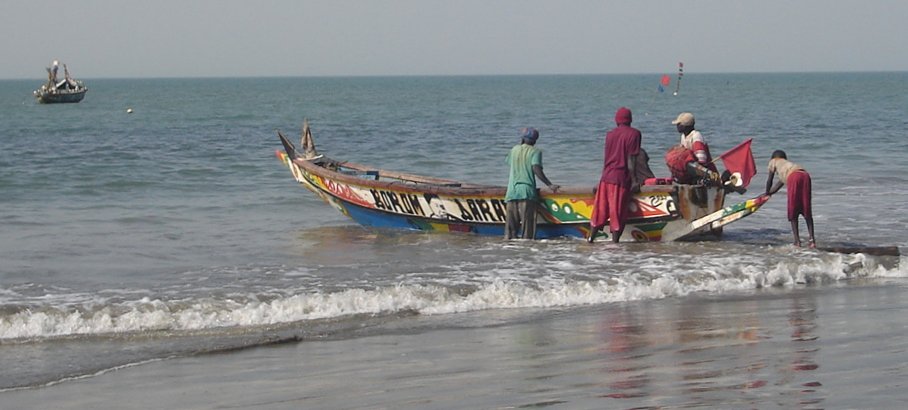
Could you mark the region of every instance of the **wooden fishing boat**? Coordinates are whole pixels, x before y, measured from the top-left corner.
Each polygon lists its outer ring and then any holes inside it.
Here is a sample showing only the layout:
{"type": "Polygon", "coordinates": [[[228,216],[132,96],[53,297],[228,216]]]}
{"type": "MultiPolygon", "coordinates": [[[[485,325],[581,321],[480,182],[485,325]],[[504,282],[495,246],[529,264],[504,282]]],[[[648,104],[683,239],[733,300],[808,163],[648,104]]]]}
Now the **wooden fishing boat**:
{"type": "MultiPolygon", "coordinates": [[[[474,184],[451,180],[396,172],[329,158],[317,153],[308,124],[304,123],[301,140],[301,153],[283,134],[277,132],[285,149],[276,151],[277,158],[289,168],[295,180],[341,212],[364,226],[447,232],[466,232],[487,235],[504,235],[506,187],[474,184]]],[[[620,241],[669,241],[690,239],[702,234],[720,232],[722,227],[756,212],[769,197],[760,196],[729,206],[724,206],[726,190],[718,186],[670,184],[672,185],[643,185],[630,204],[630,216],[620,241]]],[[[562,187],[557,192],[541,189],[542,205],[538,214],[537,238],[572,237],[587,237],[590,231],[589,221],[595,192],[593,187],[562,187]]]]}
{"type": "Polygon", "coordinates": [[[62,103],[78,103],[83,99],[87,91],[87,87],[82,87],[75,89],[48,89],[43,87],[41,89],[34,91],[35,96],[38,102],[43,104],[62,103]]]}
{"type": "Polygon", "coordinates": [[[48,73],[48,79],[46,83],[36,90],[33,93],[38,102],[43,104],[60,103],[78,103],[83,99],[88,89],[82,82],[71,77],[65,64],[63,65],[64,69],[64,79],[57,81],[58,62],[54,60],[54,64],[46,69],[48,73]]]}

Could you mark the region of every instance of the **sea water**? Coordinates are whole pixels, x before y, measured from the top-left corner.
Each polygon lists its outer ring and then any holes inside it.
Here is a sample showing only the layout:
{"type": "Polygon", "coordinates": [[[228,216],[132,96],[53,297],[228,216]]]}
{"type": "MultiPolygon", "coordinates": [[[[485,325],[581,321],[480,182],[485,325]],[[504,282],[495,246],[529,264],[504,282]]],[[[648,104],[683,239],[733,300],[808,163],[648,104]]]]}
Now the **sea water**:
{"type": "Polygon", "coordinates": [[[907,73],[711,74],[685,74],[678,96],[657,91],[660,75],[170,79],[86,79],[89,92],[80,104],[39,105],[30,94],[41,81],[0,81],[0,369],[0,390],[49,385],[152,361],[288,341],[333,340],[337,343],[392,332],[499,325],[571,309],[625,304],[633,309],[664,298],[760,298],[764,291],[797,292],[879,285],[879,279],[903,284],[907,270],[873,257],[793,249],[783,191],[752,216],[728,226],[721,241],[667,243],[587,244],[583,240],[504,241],[500,238],[362,228],[298,185],[273,153],[281,148],[277,130],[297,141],[303,119],[309,120],[318,151],[331,157],[398,171],[498,185],[507,183],[506,155],[526,126],[539,128],[546,175],[561,186],[594,186],[600,174],[604,133],[613,127],[616,108],[630,107],[657,175],[668,176],[661,155],[679,139],[671,122],[679,112],[692,111],[714,157],[750,137],[758,172],[745,195],[729,195],[728,204],[763,192],[769,153],[780,148],[812,175],[814,215],[819,246],[906,246],[908,218],[902,209],[908,201],[907,73]]]}

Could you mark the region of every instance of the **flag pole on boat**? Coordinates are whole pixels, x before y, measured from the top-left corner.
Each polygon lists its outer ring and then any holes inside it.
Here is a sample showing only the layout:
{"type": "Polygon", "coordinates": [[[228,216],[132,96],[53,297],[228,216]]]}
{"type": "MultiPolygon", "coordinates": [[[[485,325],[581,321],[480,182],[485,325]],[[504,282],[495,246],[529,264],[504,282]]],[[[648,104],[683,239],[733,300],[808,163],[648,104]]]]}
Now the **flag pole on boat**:
{"type": "Polygon", "coordinates": [[[672,95],[677,96],[679,93],[681,80],[683,76],[683,62],[679,62],[678,74],[676,84],[676,89],[672,95]]]}

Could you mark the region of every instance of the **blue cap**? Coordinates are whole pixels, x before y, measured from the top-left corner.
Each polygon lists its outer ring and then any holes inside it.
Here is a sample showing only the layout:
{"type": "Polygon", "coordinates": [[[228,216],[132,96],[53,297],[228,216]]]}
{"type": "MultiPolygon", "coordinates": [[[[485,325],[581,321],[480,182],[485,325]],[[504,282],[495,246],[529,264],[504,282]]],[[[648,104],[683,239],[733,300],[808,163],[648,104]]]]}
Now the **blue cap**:
{"type": "Polygon", "coordinates": [[[529,127],[527,128],[522,128],[521,133],[522,139],[534,143],[538,139],[539,135],[538,131],[535,128],[529,127]]]}

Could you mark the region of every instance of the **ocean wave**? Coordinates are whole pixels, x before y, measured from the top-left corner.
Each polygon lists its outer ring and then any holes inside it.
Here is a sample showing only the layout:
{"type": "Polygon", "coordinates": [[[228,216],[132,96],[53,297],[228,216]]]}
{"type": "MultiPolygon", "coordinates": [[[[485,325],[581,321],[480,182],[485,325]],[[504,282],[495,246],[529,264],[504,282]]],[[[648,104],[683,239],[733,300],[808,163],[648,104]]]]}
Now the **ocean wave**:
{"type": "Polygon", "coordinates": [[[554,280],[549,277],[531,279],[509,276],[494,278],[470,286],[420,283],[340,290],[333,292],[302,292],[284,295],[278,293],[166,300],[146,297],[126,301],[121,297],[70,304],[54,305],[52,301],[18,307],[5,306],[0,315],[0,340],[33,340],[54,337],[168,331],[189,331],[240,328],[360,315],[392,314],[398,312],[414,312],[428,315],[451,314],[491,309],[566,307],[676,297],[697,293],[719,294],[749,291],[766,287],[792,287],[804,284],[828,283],[857,278],[908,278],[908,271],[899,267],[888,268],[874,257],[858,254],[799,260],[784,260],[762,266],[746,261],[730,266],[726,260],[723,270],[707,267],[697,270],[672,269],[658,274],[639,272],[610,277],[572,276],[554,280]]]}

